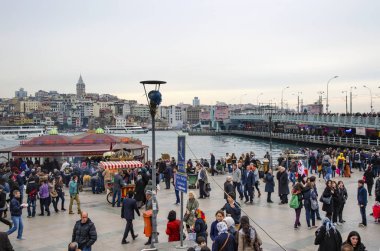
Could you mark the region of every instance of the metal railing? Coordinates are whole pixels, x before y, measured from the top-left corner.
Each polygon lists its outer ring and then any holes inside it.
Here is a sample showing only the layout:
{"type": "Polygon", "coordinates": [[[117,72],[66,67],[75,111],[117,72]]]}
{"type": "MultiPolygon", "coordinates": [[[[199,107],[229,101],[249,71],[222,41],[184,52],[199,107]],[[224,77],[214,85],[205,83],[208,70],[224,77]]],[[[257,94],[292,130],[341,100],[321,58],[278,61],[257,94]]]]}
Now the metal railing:
{"type": "MultiPolygon", "coordinates": [[[[369,148],[373,147],[380,148],[380,140],[378,139],[349,138],[345,137],[327,136],[304,135],[300,134],[276,133],[272,133],[272,138],[279,139],[295,141],[300,141],[327,145],[329,144],[345,146],[354,147],[364,147],[369,148]]],[[[223,133],[239,134],[237,135],[258,136],[268,138],[270,137],[269,132],[241,131],[243,130],[230,130],[223,133]]]]}
{"type": "MultiPolygon", "coordinates": [[[[368,116],[366,117],[358,116],[327,114],[316,115],[308,114],[272,114],[272,121],[279,122],[286,122],[302,124],[319,125],[331,126],[354,127],[364,127],[369,128],[380,129],[380,117],[374,117],[368,116]]],[[[269,114],[236,114],[230,116],[230,120],[238,120],[243,121],[258,120],[269,121],[269,114]]]]}

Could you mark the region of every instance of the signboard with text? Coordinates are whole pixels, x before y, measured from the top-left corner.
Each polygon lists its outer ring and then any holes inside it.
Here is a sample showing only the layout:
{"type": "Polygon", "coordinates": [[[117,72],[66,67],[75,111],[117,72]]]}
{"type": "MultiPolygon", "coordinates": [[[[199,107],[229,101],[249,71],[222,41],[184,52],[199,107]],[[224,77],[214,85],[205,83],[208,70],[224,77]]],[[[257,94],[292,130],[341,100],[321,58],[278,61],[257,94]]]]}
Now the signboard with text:
{"type": "Polygon", "coordinates": [[[175,186],[176,185],[175,189],[181,192],[186,193],[187,193],[187,175],[184,173],[177,173],[176,176],[176,182],[175,186]]]}

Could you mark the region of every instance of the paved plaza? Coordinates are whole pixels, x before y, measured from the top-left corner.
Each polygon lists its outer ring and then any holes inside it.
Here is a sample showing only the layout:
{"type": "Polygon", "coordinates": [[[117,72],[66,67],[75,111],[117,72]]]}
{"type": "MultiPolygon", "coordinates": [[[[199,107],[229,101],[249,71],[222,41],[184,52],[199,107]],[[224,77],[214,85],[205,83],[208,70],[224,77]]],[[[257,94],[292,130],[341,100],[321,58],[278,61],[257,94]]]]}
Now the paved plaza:
{"type": "MultiPolygon", "coordinates": [[[[266,204],[266,193],[260,198],[256,197],[254,205],[248,205],[242,204],[242,209],[273,238],[288,250],[317,250],[317,246],[313,246],[315,229],[309,231],[306,225],[304,208],[300,218],[302,226],[300,230],[293,230],[295,212],[286,205],[278,205],[279,200],[277,194],[273,195],[274,204],[266,204]]],[[[126,221],[120,217],[120,208],[112,208],[106,200],[105,194],[95,195],[88,191],[80,194],[83,210],[88,211],[90,219],[96,224],[98,239],[92,250],[142,250],[147,239],[143,234],[143,221],[141,217],[134,221],[135,232],[140,235],[134,242],[129,235],[130,244],[120,245],[126,221]]],[[[28,250],[41,251],[67,250],[67,245],[71,240],[72,231],[75,221],[79,219],[79,215],[70,215],[66,212],[53,213],[50,217],[45,216],[28,219],[24,210],[23,218],[24,222],[24,234],[25,240],[17,241],[15,232],[9,237],[16,251],[24,251],[28,250]]],[[[374,220],[369,214],[374,201],[374,197],[369,197],[369,206],[367,207],[368,227],[364,229],[359,228],[360,218],[359,209],[356,202],[356,194],[357,180],[363,176],[357,170],[351,178],[343,178],[347,188],[349,196],[344,212],[344,218],[347,222],[342,226],[337,227],[342,234],[342,238],[346,239],[349,232],[356,229],[360,234],[363,242],[369,251],[379,250],[380,244],[380,224],[374,224],[374,220]]],[[[216,182],[223,187],[225,176],[218,175],[213,181],[210,175],[212,185],[211,198],[199,200],[200,208],[205,211],[209,231],[216,210],[220,209],[224,204],[223,193],[215,183],[216,182]]],[[[167,242],[165,231],[167,221],[166,218],[169,210],[175,209],[179,217],[180,207],[174,205],[175,199],[174,190],[168,190],[162,189],[158,194],[158,198],[160,210],[158,220],[159,242],[167,242]]],[[[261,230],[254,224],[264,242],[263,246],[264,250],[282,250],[261,230]]],[[[319,194],[323,191],[324,181],[317,182],[319,194]]],[[[0,224],[0,231],[5,231],[7,226],[0,224]]],[[[261,182],[260,189],[264,191],[264,184],[261,182]]],[[[66,196],[66,209],[68,206],[68,196],[66,196]]],[[[212,243],[209,239],[209,248],[212,243]]]]}

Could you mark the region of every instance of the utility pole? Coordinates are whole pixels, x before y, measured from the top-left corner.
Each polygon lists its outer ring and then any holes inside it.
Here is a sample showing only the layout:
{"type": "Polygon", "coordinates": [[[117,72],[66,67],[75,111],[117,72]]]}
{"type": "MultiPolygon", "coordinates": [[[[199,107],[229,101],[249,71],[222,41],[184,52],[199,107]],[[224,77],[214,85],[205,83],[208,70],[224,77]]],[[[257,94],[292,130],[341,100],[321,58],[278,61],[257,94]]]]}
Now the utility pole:
{"type": "Polygon", "coordinates": [[[320,107],[320,111],[318,112],[323,113],[322,98],[323,93],[324,95],[324,91],[320,91],[316,93],[320,94],[319,95],[319,97],[318,102],[320,107]]]}
{"type": "Polygon", "coordinates": [[[283,110],[283,96],[285,89],[287,89],[291,87],[287,86],[283,88],[281,94],[281,113],[283,110]]]}
{"type": "Polygon", "coordinates": [[[348,101],[347,96],[348,98],[347,93],[347,91],[342,91],[342,93],[345,93],[345,97],[346,111],[345,113],[347,114],[348,112],[348,101]]]}
{"type": "Polygon", "coordinates": [[[352,89],[357,89],[356,86],[351,86],[350,89],[350,113],[351,115],[353,111],[352,110],[352,89]]]}
{"type": "Polygon", "coordinates": [[[326,113],[329,113],[329,85],[330,81],[336,78],[338,78],[338,76],[333,76],[335,77],[330,78],[327,83],[327,89],[326,104],[326,113]]]}

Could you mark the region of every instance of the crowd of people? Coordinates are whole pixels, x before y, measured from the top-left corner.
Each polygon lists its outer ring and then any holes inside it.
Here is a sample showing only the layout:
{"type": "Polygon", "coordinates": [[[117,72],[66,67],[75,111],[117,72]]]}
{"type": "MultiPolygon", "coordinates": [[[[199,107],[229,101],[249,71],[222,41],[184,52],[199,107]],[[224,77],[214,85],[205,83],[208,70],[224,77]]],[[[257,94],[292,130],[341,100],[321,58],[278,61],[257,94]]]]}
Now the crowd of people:
{"type": "MultiPolygon", "coordinates": [[[[178,240],[183,235],[199,244],[194,250],[211,250],[215,251],[230,250],[261,250],[262,242],[258,233],[242,210],[241,204],[251,205],[266,191],[266,203],[273,203],[273,194],[277,185],[280,205],[287,205],[295,211],[294,230],[301,229],[300,216],[304,208],[308,230],[316,229],[315,245],[319,245],[320,250],[366,250],[357,232],[351,232],[344,244],[337,227],[345,223],[343,210],[348,196],[356,196],[362,218],[359,227],[367,227],[367,216],[368,196],[372,196],[373,186],[376,200],[380,204],[380,160],[378,152],[368,152],[361,150],[326,148],[328,149],[300,149],[297,153],[308,157],[304,159],[294,159],[287,151],[279,157],[276,174],[271,168],[264,172],[261,163],[252,151],[237,157],[233,154],[228,154],[217,161],[212,153],[209,160],[187,161],[187,173],[197,175],[198,197],[192,190],[188,194],[184,218],[185,233],[180,232],[181,221],[173,209],[167,215],[168,221],[166,231],[169,242],[178,240]],[[223,188],[225,202],[215,214],[215,221],[208,227],[206,221],[206,216],[198,200],[210,198],[212,180],[210,176],[219,175],[227,173],[223,188]],[[363,178],[358,181],[358,189],[355,194],[345,188],[342,177],[350,178],[353,172],[363,172],[363,178]],[[316,180],[321,177],[325,180],[326,186],[322,193],[317,192],[316,180]],[[262,181],[265,185],[263,191],[260,186],[262,181]],[[320,210],[325,211],[325,216],[321,216],[320,210]],[[317,220],[321,221],[321,225],[317,226],[317,220]]],[[[135,214],[140,215],[140,209],[152,210],[152,195],[161,189],[171,189],[176,187],[178,168],[175,158],[169,161],[159,159],[155,164],[158,176],[152,177],[152,164],[148,161],[143,167],[132,170],[121,170],[114,175],[93,161],[85,160],[80,164],[70,163],[65,160],[61,166],[41,165],[28,159],[17,159],[0,168],[0,221],[9,226],[7,236],[17,231],[17,239],[23,240],[22,210],[26,208],[28,218],[34,218],[37,213],[37,201],[40,205],[39,216],[50,216],[52,210],[57,214],[65,211],[65,190],[70,196],[69,214],[74,214],[73,203],[77,203],[77,212],[81,217],[74,227],[69,250],[90,250],[97,239],[95,224],[88,218],[88,213],[81,210],[79,195],[85,185],[90,186],[93,194],[101,194],[107,190],[108,184],[112,184],[112,207],[121,207],[121,217],[127,221],[121,244],[129,244],[127,239],[130,232],[134,241],[138,236],[132,227],[135,214]],[[121,188],[127,184],[135,184],[135,190],[129,192],[125,199],[121,199],[121,188]],[[152,178],[156,178],[157,187],[152,187],[152,178]],[[11,221],[7,220],[10,212],[11,221]]],[[[176,189],[174,205],[180,203],[179,193],[176,189]]],[[[153,240],[150,236],[145,245],[150,245],[153,240]]],[[[264,159],[271,158],[268,152],[264,159]]]]}

